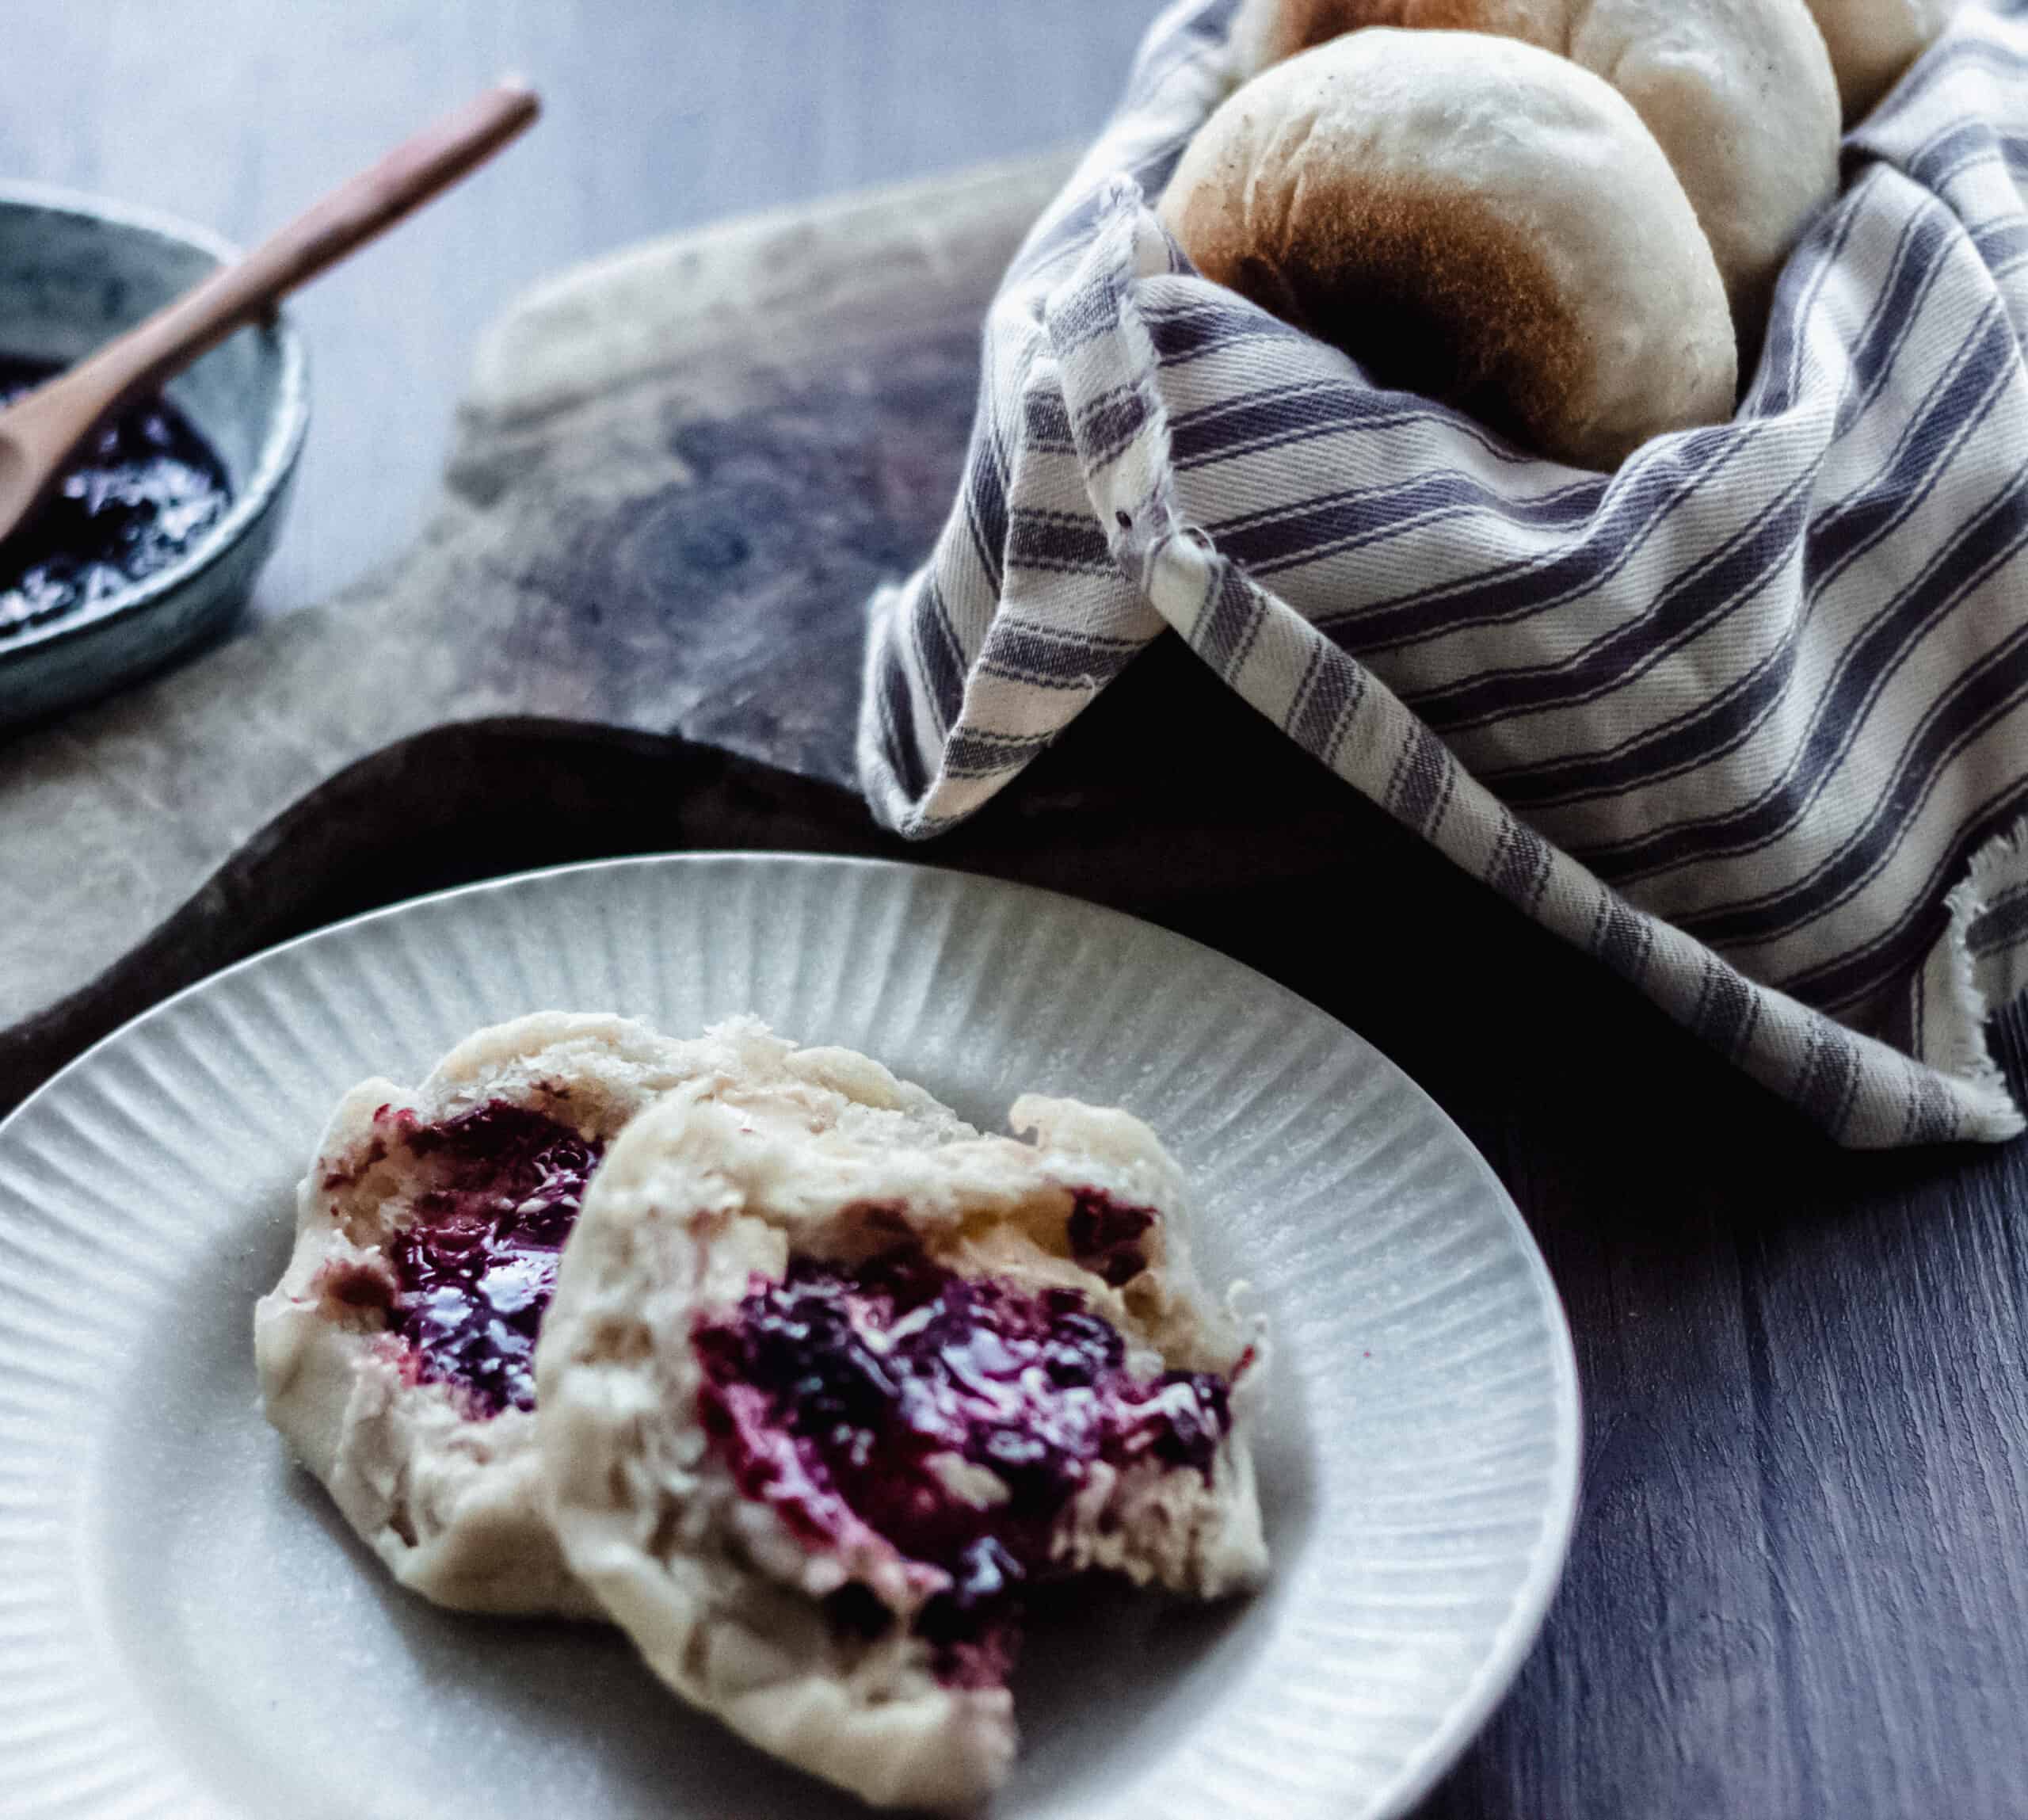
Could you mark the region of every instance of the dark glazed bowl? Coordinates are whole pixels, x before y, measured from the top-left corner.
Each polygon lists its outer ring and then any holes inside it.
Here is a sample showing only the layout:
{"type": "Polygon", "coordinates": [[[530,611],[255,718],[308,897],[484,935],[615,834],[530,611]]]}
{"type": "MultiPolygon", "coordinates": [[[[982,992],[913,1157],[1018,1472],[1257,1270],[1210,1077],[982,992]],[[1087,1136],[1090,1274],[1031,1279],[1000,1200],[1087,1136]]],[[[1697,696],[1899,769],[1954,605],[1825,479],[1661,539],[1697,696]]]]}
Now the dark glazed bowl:
{"type": "MultiPolygon", "coordinates": [[[[308,420],[307,368],[300,338],[284,317],[239,331],[169,383],[165,391],[224,463],[233,498],[226,515],[174,563],[71,614],[0,635],[0,727],[44,715],[130,681],[225,627],[239,610],[275,541],[308,420]]],[[[0,184],[0,353],[71,364],[196,283],[235,250],[204,228],[106,200],[32,186],[0,184]]]]}

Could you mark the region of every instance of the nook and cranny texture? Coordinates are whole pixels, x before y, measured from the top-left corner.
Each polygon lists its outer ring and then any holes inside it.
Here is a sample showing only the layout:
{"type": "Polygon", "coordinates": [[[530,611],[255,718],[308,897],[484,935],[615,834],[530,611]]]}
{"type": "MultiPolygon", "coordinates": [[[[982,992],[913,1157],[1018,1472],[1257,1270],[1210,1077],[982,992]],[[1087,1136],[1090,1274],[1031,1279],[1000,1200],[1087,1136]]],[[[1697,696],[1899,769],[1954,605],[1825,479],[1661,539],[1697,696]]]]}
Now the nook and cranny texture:
{"type": "Polygon", "coordinates": [[[454,1047],[414,1089],[371,1078],[347,1093],[334,1111],[299,1190],[294,1250],[281,1280],[254,1311],[256,1360],[266,1415],[398,1582],[440,1604],[496,1613],[603,1614],[561,1559],[539,1490],[533,1359],[561,1255],[606,1147],[642,1109],[677,1086],[731,1102],[760,1090],[813,1126],[846,1124],[892,1145],[934,1144],[971,1131],[932,1097],[850,1051],[791,1044],[752,1018],[733,1018],[692,1040],[671,1039],[631,1019],[548,1012],[480,1030],[454,1047]]]}
{"type": "Polygon", "coordinates": [[[1268,1566],[1244,1410],[1258,1388],[1257,1349],[1237,1322],[1202,1295],[1175,1221],[1182,1180],[1152,1133],[1126,1113],[1033,1097],[1016,1103],[1009,1122],[1035,1142],[982,1136],[916,1150],[875,1144],[753,1098],[735,1109],[683,1090],[658,1103],[620,1137],[595,1181],[564,1262],[536,1362],[543,1471],[558,1536],[570,1566],[672,1688],[754,1743],[875,1803],[969,1810],[1005,1776],[1016,1742],[1007,1671],[1020,1638],[1021,1589],[1031,1580],[1097,1568],[1208,1599],[1258,1585],[1268,1566]]]}

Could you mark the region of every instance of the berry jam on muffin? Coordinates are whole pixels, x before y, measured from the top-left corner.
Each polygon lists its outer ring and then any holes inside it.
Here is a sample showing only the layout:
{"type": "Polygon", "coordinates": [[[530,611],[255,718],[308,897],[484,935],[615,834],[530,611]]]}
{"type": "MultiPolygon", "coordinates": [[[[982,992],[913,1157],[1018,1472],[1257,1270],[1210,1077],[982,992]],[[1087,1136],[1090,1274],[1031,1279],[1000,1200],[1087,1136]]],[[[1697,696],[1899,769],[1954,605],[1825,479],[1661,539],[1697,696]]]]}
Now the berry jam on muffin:
{"type": "Polygon", "coordinates": [[[1035,1140],[973,1137],[909,1150],[808,1123],[761,1093],[734,1108],[679,1090],[636,1120],[606,1157],[566,1252],[536,1358],[540,1454],[559,1541],[570,1566],[674,1689],[760,1746],[875,1803],[955,1809],[976,1802],[1004,1779],[1016,1742],[1008,1680],[1032,1588],[1095,1570],[1207,1599],[1256,1585],[1268,1565],[1246,1428],[1258,1354],[1245,1332],[1200,1289],[1176,1225],[1181,1178],[1151,1132],[1124,1113],[1036,1097],[1016,1103],[1011,1123],[1035,1140]]]}

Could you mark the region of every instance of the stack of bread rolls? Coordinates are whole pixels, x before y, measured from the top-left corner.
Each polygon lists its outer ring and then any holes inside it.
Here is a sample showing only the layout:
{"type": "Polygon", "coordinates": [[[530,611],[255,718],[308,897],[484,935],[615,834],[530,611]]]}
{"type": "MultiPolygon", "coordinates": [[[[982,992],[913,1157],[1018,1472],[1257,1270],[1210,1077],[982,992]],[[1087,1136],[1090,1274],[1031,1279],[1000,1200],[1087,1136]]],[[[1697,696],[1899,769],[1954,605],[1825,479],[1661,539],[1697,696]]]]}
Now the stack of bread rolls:
{"type": "Polygon", "coordinates": [[[1162,216],[1200,272],[1351,354],[1380,382],[1445,399],[1544,453],[1580,466],[1609,470],[1651,436],[1729,417],[1742,363],[1759,345],[1774,281],[1807,222],[1835,193],[1841,113],[1868,107],[1935,32],[1956,0],[1244,0],[1232,38],[1242,83],[1198,132],[1161,200],[1162,216]]]}

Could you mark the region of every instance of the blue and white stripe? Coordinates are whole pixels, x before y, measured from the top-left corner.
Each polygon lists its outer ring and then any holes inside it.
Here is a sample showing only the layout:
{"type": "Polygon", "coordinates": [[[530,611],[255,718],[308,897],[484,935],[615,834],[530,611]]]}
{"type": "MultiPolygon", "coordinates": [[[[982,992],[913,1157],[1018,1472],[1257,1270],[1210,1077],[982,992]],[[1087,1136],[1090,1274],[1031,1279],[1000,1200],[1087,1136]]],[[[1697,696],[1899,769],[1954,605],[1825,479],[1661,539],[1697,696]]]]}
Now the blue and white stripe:
{"type": "Polygon", "coordinates": [[[1847,145],[1841,200],[1813,226],[1784,273],[1758,368],[1733,423],[1657,439],[1609,477],[1529,457],[1454,411],[1369,383],[1356,364],[1195,275],[1148,208],[1190,135],[1230,84],[1225,34],[1234,0],[1184,0],[1151,29],[1119,114],[1017,255],[989,315],[978,424],[963,486],[932,560],[873,604],[860,743],[863,785],[882,820],[914,837],[952,826],[1004,786],[1152,638],[1173,627],[1235,690],[1328,766],[1532,916],[1585,948],[1847,1143],[1868,1146],[2011,1135],[2023,1125],[1985,1047],[1984,1015],[2028,980],[2028,7],[1972,6],[1847,145]]]}

